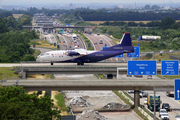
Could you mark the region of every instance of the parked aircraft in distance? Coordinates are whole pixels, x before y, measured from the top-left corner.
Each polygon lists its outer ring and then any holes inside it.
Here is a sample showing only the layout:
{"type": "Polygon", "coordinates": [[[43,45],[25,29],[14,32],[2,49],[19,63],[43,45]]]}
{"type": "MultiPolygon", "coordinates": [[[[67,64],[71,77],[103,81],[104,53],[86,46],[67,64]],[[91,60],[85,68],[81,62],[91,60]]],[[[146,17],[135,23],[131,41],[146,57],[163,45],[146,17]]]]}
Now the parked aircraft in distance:
{"type": "Polygon", "coordinates": [[[113,46],[109,47],[109,48],[99,51],[95,51],[82,49],[66,50],[59,50],[46,52],[46,53],[37,57],[42,61],[51,62],[51,65],[53,65],[53,63],[58,63],[62,62],[71,63],[77,63],[77,65],[84,65],[84,63],[93,63],[106,59],[119,55],[125,53],[129,53],[134,52],[134,47],[132,45],[131,40],[130,33],[124,33],[124,34],[120,42],[120,44],[113,46]]]}

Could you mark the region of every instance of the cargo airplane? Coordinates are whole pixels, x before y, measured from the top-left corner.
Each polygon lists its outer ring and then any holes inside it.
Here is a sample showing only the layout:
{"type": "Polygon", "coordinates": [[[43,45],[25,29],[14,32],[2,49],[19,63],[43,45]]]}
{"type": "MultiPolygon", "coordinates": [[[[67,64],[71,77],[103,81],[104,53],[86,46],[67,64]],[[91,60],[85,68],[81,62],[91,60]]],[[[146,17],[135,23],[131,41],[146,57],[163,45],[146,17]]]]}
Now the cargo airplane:
{"type": "Polygon", "coordinates": [[[119,44],[100,51],[95,51],[82,49],[66,50],[59,50],[46,52],[45,54],[41,55],[38,56],[38,57],[40,60],[41,61],[51,62],[51,65],[53,65],[53,63],[58,63],[62,62],[69,63],[77,63],[77,65],[84,65],[84,63],[93,63],[110,58],[124,53],[129,53],[134,52],[134,47],[132,46],[130,34],[130,33],[125,32],[119,44]]]}

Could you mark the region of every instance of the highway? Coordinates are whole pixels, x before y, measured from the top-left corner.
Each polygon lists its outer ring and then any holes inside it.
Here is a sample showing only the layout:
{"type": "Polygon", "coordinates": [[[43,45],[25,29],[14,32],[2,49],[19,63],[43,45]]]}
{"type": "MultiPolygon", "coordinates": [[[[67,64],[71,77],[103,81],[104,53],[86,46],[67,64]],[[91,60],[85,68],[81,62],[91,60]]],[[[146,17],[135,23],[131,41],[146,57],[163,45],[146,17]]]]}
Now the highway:
{"type": "MultiPolygon", "coordinates": [[[[180,101],[174,100],[174,97],[170,97],[166,96],[166,92],[157,92],[155,93],[160,95],[160,100],[161,98],[162,103],[169,103],[170,107],[171,105],[172,111],[169,111],[168,114],[170,118],[170,120],[175,120],[175,116],[180,114],[180,101]]],[[[141,98],[140,97],[141,104],[144,105],[144,98],[147,98],[145,97],[141,98]]],[[[153,91],[146,91],[144,92],[152,93],[153,95],[153,91]]],[[[156,115],[160,116],[159,115],[159,112],[157,110],[156,115]]],[[[131,95],[134,99],[134,94],[130,94],[131,95]]],[[[161,103],[161,107],[162,109],[162,105],[161,103]]],[[[147,105],[144,106],[147,107],[147,105]]],[[[153,110],[152,113],[154,113],[153,110]]]]}
{"type": "Polygon", "coordinates": [[[56,43],[57,45],[57,41],[54,35],[52,34],[47,34],[49,35],[44,35],[44,39],[46,36],[46,40],[50,43],[56,43]]]}

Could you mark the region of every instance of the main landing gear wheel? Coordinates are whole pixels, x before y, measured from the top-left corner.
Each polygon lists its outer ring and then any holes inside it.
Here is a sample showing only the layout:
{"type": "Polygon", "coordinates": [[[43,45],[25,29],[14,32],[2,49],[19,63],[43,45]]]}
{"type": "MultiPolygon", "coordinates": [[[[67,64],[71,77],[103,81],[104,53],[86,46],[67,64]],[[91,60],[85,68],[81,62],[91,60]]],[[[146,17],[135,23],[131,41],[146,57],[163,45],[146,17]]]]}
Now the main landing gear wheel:
{"type": "Polygon", "coordinates": [[[84,65],[84,63],[82,63],[78,62],[77,65],[84,65]]]}
{"type": "Polygon", "coordinates": [[[52,61],[51,64],[52,65],[53,65],[52,61]]]}

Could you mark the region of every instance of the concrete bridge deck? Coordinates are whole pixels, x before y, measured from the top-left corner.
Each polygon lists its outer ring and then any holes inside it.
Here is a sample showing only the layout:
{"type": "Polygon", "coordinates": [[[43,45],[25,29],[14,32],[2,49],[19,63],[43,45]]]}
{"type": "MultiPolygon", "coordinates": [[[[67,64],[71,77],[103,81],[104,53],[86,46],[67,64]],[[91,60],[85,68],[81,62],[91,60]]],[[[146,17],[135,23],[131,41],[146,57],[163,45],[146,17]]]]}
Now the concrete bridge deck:
{"type": "Polygon", "coordinates": [[[135,79],[129,80],[111,79],[105,79],[87,80],[55,80],[52,79],[48,80],[19,80],[18,84],[17,82],[16,84],[16,80],[7,80],[7,81],[2,83],[2,87],[11,86],[14,84],[14,85],[21,86],[28,91],[43,90],[47,90],[45,91],[52,90],[148,90],[163,91],[174,90],[174,80],[172,79],[162,79],[158,80],[158,79],[153,80],[143,79],[139,80],[135,79]]]}

